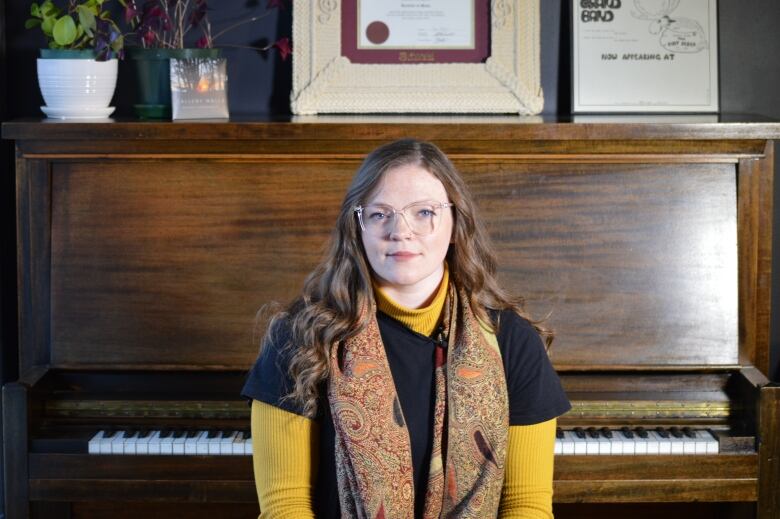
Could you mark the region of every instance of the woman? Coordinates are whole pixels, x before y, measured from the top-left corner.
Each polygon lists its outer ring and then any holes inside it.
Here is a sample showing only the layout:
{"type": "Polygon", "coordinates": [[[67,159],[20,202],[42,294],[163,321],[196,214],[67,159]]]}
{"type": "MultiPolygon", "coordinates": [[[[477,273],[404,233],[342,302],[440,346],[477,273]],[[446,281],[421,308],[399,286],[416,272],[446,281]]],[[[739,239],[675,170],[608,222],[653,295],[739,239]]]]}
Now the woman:
{"type": "Polygon", "coordinates": [[[365,159],[347,191],[325,258],[306,280],[302,295],[272,320],[259,357],[248,378],[242,394],[252,399],[252,430],[256,481],[262,517],[364,517],[375,518],[496,517],[551,517],[552,469],[556,418],[570,407],[547,357],[540,333],[552,341],[549,333],[522,317],[519,302],[506,295],[495,278],[495,259],[466,186],[446,156],[434,144],[403,139],[378,148],[365,159]]]}

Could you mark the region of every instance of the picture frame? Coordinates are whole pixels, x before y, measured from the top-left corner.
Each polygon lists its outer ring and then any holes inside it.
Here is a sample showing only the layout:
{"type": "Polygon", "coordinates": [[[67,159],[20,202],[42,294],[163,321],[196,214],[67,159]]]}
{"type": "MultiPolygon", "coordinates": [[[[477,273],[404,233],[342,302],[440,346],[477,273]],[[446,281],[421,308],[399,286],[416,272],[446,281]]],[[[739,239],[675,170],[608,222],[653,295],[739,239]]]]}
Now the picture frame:
{"type": "Polygon", "coordinates": [[[291,94],[291,111],[299,116],[322,113],[500,113],[535,114],[541,112],[544,103],[540,77],[539,0],[493,0],[489,2],[489,56],[482,62],[473,63],[429,62],[401,63],[354,63],[342,53],[342,23],[346,13],[341,11],[348,2],[333,0],[293,0],[293,38],[295,45],[293,56],[293,86],[291,94]]]}
{"type": "Polygon", "coordinates": [[[572,113],[715,113],[719,112],[717,0],[608,0],[600,3],[587,0],[572,0],[572,113]]]}
{"type": "Polygon", "coordinates": [[[229,114],[227,88],[228,88],[227,63],[226,58],[197,57],[193,58],[170,59],[169,68],[171,88],[172,120],[213,119],[229,119],[229,114]]]}

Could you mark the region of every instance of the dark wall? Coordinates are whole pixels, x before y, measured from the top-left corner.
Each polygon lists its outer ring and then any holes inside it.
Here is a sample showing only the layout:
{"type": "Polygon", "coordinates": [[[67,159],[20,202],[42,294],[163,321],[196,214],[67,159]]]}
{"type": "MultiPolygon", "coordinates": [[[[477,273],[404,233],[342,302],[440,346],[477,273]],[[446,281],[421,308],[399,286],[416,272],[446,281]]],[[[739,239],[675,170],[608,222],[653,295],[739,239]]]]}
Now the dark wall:
{"type": "MultiPolygon", "coordinates": [[[[2,246],[0,254],[0,385],[16,378],[16,318],[15,279],[16,275],[15,262],[14,201],[14,181],[11,142],[0,141],[0,242],[2,246]]],[[[7,66],[5,12],[6,0],[0,0],[0,79],[0,120],[6,120],[8,115],[8,98],[6,90],[7,66]]],[[[4,474],[0,470],[0,519],[5,516],[2,512],[4,500],[4,474]]],[[[0,449],[0,467],[4,467],[2,449],[0,449]]],[[[2,428],[0,427],[0,445],[2,445],[2,428]]],[[[2,415],[2,403],[0,399],[0,418],[2,415]]]]}
{"type": "MultiPolygon", "coordinates": [[[[775,58],[780,50],[780,3],[775,0],[753,0],[746,2],[723,0],[719,6],[721,81],[721,108],[724,113],[758,113],[780,118],[780,91],[777,87],[780,71],[775,58]]],[[[260,53],[250,49],[231,47],[226,45],[262,46],[283,36],[291,36],[292,9],[289,5],[285,10],[272,10],[267,17],[229,32],[218,40],[229,63],[229,95],[231,114],[289,113],[289,93],[291,85],[291,59],[283,63],[276,52],[260,53]]],[[[13,75],[8,84],[11,117],[39,115],[39,107],[42,103],[35,79],[35,61],[37,50],[44,42],[38,31],[27,31],[22,27],[29,11],[29,0],[8,0],[7,13],[8,35],[8,66],[13,75]]],[[[541,0],[542,83],[545,94],[545,114],[567,113],[569,108],[569,17],[571,10],[568,0],[541,0]]],[[[264,13],[267,0],[212,0],[211,20],[216,32],[242,19],[264,13]]],[[[133,87],[128,63],[122,63],[117,93],[114,100],[119,109],[118,115],[131,115],[133,87]]]]}
{"type": "MultiPolygon", "coordinates": [[[[719,6],[720,74],[721,112],[760,114],[780,119],[780,68],[776,58],[780,52],[780,3],[776,0],[753,0],[746,2],[722,0],[719,6]]],[[[228,60],[230,113],[237,114],[289,113],[289,94],[291,86],[291,59],[283,63],[276,52],[262,53],[246,48],[226,47],[224,53],[228,60]]],[[[38,108],[42,103],[36,84],[35,61],[37,49],[43,42],[39,33],[24,30],[23,25],[29,9],[29,0],[7,0],[7,57],[3,57],[2,64],[12,76],[2,75],[6,79],[0,87],[7,87],[8,106],[6,115],[11,118],[40,115],[38,108]]],[[[541,0],[542,83],[546,98],[544,112],[566,114],[570,107],[570,67],[568,26],[571,9],[569,0],[541,0]]],[[[262,46],[283,36],[291,36],[291,7],[273,12],[262,20],[242,26],[224,35],[217,43],[224,45],[262,46]]],[[[216,32],[234,22],[265,11],[266,0],[212,0],[211,20],[216,32]]],[[[772,336],[773,352],[772,379],[780,379],[780,275],[775,275],[773,296],[774,304],[772,336]]],[[[115,101],[118,116],[131,114],[133,88],[128,62],[120,65],[120,81],[115,101]]],[[[13,290],[7,279],[3,277],[4,339],[15,319],[8,319],[13,290]]],[[[9,175],[3,174],[3,239],[8,238],[13,227],[7,225],[7,206],[9,175]]],[[[775,218],[774,272],[780,272],[780,218],[775,218]]],[[[775,189],[776,207],[780,208],[780,181],[775,189]]],[[[5,273],[13,258],[3,260],[5,273]]],[[[9,160],[5,154],[3,164],[9,160]]]]}

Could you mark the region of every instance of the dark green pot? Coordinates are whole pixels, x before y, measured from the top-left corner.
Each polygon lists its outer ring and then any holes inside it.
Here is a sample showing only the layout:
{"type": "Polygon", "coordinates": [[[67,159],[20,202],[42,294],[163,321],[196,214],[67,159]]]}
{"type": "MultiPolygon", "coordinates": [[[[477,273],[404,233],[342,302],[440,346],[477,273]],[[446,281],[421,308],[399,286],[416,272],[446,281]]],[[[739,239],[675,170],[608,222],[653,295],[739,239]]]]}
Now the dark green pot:
{"type": "Polygon", "coordinates": [[[219,58],[221,49],[155,49],[133,48],[127,50],[127,56],[134,64],[137,83],[137,102],[134,106],[135,113],[140,119],[171,119],[170,59],[209,58],[219,58]]]}
{"type": "Polygon", "coordinates": [[[94,60],[96,57],[95,51],[91,49],[82,50],[64,49],[51,49],[48,48],[44,49],[40,49],[40,58],[45,59],[79,59],[94,60]]]}

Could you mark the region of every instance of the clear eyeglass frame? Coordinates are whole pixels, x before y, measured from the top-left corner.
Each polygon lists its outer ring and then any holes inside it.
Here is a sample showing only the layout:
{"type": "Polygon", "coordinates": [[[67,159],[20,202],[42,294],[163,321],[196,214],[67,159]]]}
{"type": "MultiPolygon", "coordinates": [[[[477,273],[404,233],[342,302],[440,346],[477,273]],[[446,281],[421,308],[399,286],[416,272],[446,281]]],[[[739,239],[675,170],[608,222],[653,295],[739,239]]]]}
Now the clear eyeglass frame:
{"type": "Polygon", "coordinates": [[[363,231],[378,236],[384,236],[395,229],[398,215],[402,216],[407,227],[414,235],[423,236],[434,234],[442,217],[440,212],[434,212],[428,222],[410,217],[407,211],[411,208],[442,210],[456,206],[452,203],[446,202],[422,201],[424,202],[414,202],[400,209],[396,209],[386,204],[370,204],[366,206],[358,205],[353,210],[357,215],[360,226],[363,231]],[[364,217],[365,210],[375,207],[386,210],[383,216],[390,216],[372,224],[370,219],[367,226],[364,217]]]}

